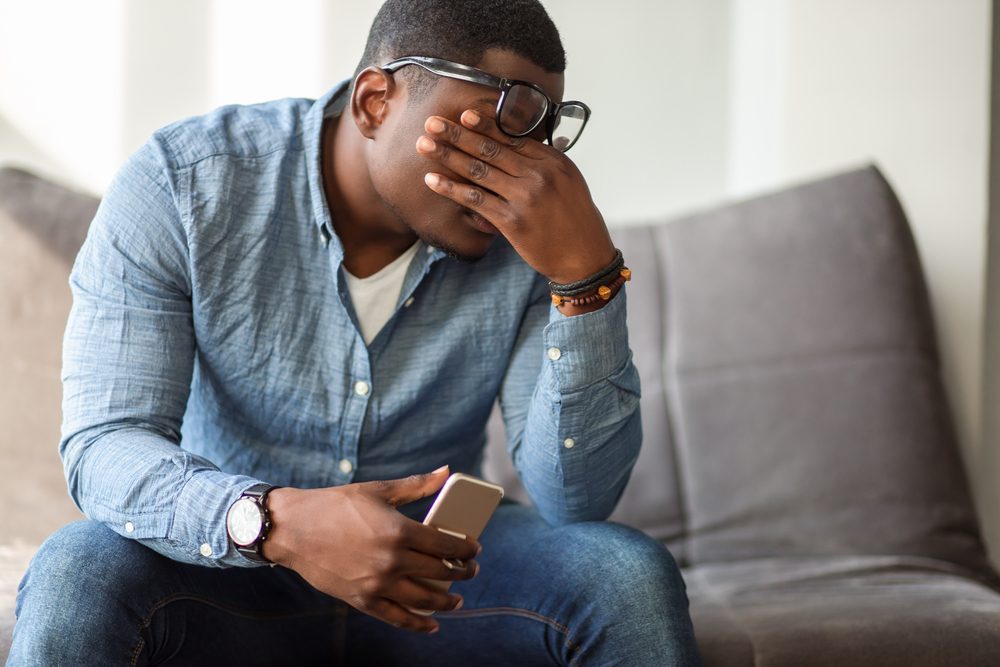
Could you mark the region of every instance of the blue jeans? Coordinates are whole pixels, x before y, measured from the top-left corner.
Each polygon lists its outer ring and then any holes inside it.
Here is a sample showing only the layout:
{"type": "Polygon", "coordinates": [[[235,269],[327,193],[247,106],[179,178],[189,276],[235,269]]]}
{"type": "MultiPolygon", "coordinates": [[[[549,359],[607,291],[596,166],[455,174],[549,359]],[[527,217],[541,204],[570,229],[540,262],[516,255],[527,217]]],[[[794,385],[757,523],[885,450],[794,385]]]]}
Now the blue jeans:
{"type": "Polygon", "coordinates": [[[74,523],[58,531],[39,550],[20,585],[9,665],[309,665],[313,664],[374,665],[700,665],[682,576],[667,548],[639,531],[616,523],[590,522],[551,528],[532,508],[504,501],[481,537],[480,574],[472,580],[454,583],[453,590],[465,598],[462,610],[437,613],[441,631],[431,636],[392,627],[312,588],[294,572],[280,567],[212,569],[175,562],[92,521],[74,523]]]}

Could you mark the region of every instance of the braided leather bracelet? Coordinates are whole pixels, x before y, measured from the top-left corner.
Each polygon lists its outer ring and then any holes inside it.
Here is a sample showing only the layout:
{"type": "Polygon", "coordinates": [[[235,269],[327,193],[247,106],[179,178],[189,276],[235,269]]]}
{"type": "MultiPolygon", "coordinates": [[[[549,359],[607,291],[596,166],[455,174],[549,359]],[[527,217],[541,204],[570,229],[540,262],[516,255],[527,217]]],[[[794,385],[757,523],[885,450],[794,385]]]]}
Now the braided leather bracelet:
{"type": "Polygon", "coordinates": [[[550,281],[549,284],[550,292],[557,295],[570,297],[585,293],[594,289],[611,276],[616,275],[622,267],[624,263],[622,252],[617,248],[615,256],[611,263],[596,273],[577,281],[571,283],[561,284],[550,281]]]}
{"type": "Polygon", "coordinates": [[[618,292],[625,282],[631,280],[631,271],[626,267],[621,267],[617,276],[611,283],[598,287],[596,291],[584,296],[569,296],[552,293],[551,296],[552,302],[558,309],[567,303],[574,306],[582,306],[591,304],[600,300],[607,301],[618,292]]]}

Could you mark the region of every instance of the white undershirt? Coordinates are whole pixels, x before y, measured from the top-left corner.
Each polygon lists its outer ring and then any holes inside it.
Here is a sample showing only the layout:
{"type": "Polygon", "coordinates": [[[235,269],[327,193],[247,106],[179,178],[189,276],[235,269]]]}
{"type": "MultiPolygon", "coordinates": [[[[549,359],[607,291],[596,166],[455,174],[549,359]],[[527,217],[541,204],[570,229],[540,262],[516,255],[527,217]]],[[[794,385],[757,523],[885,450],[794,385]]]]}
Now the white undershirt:
{"type": "Polygon", "coordinates": [[[422,242],[418,241],[399,257],[368,278],[357,278],[345,269],[344,274],[365,344],[369,344],[393,315],[409,266],[422,242]]]}

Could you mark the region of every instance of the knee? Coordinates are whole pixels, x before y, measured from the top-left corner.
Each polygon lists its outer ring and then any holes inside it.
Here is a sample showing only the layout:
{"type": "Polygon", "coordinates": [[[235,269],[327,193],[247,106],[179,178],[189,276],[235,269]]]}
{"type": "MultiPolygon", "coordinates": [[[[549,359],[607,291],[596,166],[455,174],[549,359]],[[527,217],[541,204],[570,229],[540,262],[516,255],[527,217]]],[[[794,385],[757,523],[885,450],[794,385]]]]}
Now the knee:
{"type": "Polygon", "coordinates": [[[585,589],[590,589],[601,602],[622,609],[681,609],[686,613],[688,602],[685,583],[681,572],[671,553],[664,545],[638,530],[621,524],[609,522],[590,522],[576,525],[576,534],[571,541],[574,545],[568,552],[575,562],[573,567],[565,568],[576,580],[572,585],[585,589]]]}
{"type": "Polygon", "coordinates": [[[136,613],[127,603],[140,589],[158,575],[157,555],[143,545],[119,536],[103,525],[92,521],[80,521],[60,529],[45,542],[33,558],[19,588],[15,612],[17,618],[12,639],[10,664],[80,664],[81,660],[99,662],[98,653],[113,641],[110,628],[125,628],[136,613]]]}
{"type": "Polygon", "coordinates": [[[121,598],[121,593],[131,585],[140,586],[153,572],[148,562],[156,556],[142,545],[118,535],[100,523],[89,521],[80,521],[65,526],[48,538],[33,558],[19,588],[17,603],[17,616],[26,605],[48,610],[47,617],[58,618],[60,614],[52,613],[61,606],[78,604],[85,601],[89,609],[97,608],[121,598]]]}

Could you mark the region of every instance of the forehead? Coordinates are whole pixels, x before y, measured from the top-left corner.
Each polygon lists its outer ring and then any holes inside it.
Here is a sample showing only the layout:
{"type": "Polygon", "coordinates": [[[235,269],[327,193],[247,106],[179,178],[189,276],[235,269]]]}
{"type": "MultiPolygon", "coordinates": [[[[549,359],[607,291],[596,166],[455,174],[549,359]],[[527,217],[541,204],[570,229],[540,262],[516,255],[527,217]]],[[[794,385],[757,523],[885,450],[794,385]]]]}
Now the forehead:
{"type": "Polygon", "coordinates": [[[553,101],[558,102],[563,99],[564,89],[564,74],[548,72],[528,59],[512,52],[500,49],[488,49],[479,63],[474,64],[477,68],[499,77],[527,81],[538,85],[553,101]]]}

